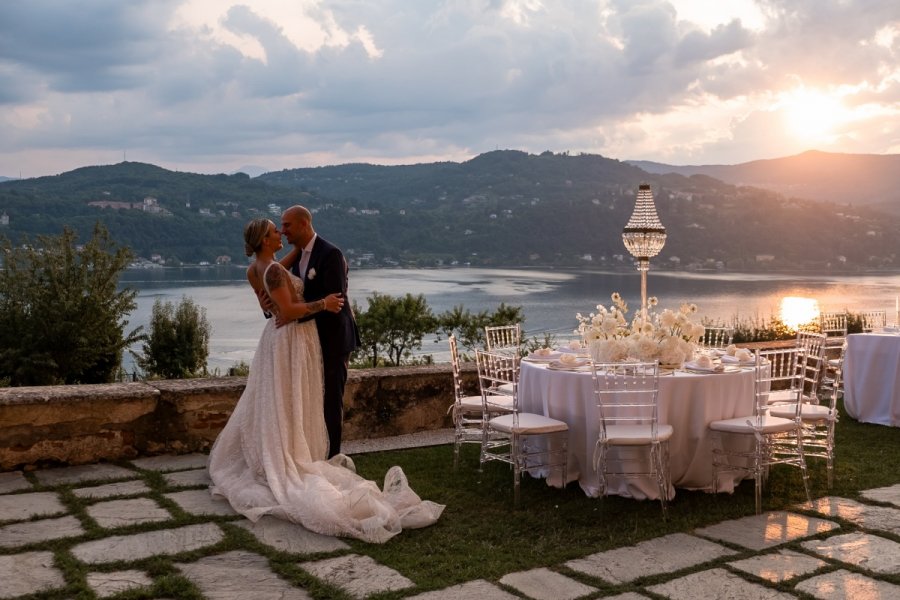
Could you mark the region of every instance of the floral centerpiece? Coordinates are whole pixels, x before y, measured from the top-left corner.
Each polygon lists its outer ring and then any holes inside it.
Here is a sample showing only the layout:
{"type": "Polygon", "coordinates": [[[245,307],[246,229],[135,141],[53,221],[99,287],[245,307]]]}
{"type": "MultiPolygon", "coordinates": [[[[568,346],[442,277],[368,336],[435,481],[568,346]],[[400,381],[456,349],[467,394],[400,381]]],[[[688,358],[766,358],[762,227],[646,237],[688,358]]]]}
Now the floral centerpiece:
{"type": "Polygon", "coordinates": [[[580,335],[589,348],[593,359],[598,362],[617,362],[629,359],[645,361],[657,360],[664,366],[679,366],[692,357],[697,343],[706,330],[702,325],[692,321],[690,316],[697,312],[696,304],[683,304],[677,312],[667,309],[657,312],[658,299],[654,296],[648,299],[647,311],[638,312],[629,324],[627,317],[628,307],[619,293],[611,294],[612,306],[597,305],[596,312],[585,316],[580,313],[576,314],[579,324],[575,333],[580,335]]]}

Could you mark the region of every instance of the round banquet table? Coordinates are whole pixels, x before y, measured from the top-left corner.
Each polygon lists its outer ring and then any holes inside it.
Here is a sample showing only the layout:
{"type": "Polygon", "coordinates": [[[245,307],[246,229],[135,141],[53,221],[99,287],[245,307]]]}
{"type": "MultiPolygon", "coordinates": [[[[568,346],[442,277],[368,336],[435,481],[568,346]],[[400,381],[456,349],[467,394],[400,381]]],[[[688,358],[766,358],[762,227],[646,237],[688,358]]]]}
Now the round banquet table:
{"type": "Polygon", "coordinates": [[[887,334],[867,333],[848,335],[843,367],[844,389],[844,406],[848,414],[857,421],[893,426],[900,426],[900,334],[887,334]]]}
{"type": "MultiPolygon", "coordinates": [[[[674,432],[669,441],[669,468],[673,487],[712,491],[712,451],[714,442],[725,444],[730,448],[747,450],[753,442],[746,436],[725,436],[720,440],[707,429],[711,421],[753,414],[754,402],[754,369],[744,368],[733,372],[698,374],[679,371],[659,377],[659,422],[672,425],[674,432]]],[[[598,412],[590,370],[567,371],[548,368],[546,363],[529,362],[526,358],[521,364],[518,390],[520,410],[544,415],[566,422],[569,426],[567,483],[576,480],[587,495],[593,497],[600,496],[599,475],[594,471],[592,459],[599,433],[598,412]]],[[[648,477],[633,478],[609,477],[607,493],[642,499],[659,499],[658,489],[655,482],[648,477]]],[[[721,472],[718,490],[730,493],[745,474],[739,471],[721,472]]],[[[674,497],[675,489],[670,489],[670,498],[674,497]]]]}

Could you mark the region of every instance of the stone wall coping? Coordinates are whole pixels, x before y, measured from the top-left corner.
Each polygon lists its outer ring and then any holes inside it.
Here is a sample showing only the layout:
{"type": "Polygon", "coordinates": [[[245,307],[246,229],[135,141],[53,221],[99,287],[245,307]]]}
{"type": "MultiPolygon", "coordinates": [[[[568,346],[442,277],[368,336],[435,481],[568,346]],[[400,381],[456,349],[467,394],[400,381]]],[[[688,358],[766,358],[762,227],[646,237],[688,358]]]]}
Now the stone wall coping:
{"type": "Polygon", "coordinates": [[[87,400],[101,400],[105,399],[130,400],[156,399],[160,396],[160,392],[153,384],[146,382],[128,383],[34,386],[0,388],[0,406],[78,403],[87,400]]]}

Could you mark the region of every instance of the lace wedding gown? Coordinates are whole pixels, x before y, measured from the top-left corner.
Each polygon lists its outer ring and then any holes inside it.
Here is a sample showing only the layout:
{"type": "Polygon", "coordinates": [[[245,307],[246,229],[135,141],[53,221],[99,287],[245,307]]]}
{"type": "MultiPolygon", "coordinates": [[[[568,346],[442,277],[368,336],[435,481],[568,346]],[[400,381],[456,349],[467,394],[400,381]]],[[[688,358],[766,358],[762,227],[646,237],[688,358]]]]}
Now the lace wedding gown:
{"type": "MultiPolygon", "coordinates": [[[[276,328],[274,319],[268,319],[251,364],[246,387],[231,417],[213,445],[209,459],[212,494],[226,498],[235,510],[253,521],[267,514],[301,524],[308,529],[322,534],[353,537],[369,542],[383,543],[405,528],[424,527],[437,521],[445,506],[421,499],[410,487],[401,468],[395,465],[386,474],[383,492],[376,484],[357,475],[351,458],[340,454],[327,461],[328,441],[323,409],[322,357],[315,323],[311,321],[276,328]]],[[[302,280],[287,272],[297,298],[302,298],[302,280]]],[[[268,268],[283,268],[275,262],[268,268]]]]}

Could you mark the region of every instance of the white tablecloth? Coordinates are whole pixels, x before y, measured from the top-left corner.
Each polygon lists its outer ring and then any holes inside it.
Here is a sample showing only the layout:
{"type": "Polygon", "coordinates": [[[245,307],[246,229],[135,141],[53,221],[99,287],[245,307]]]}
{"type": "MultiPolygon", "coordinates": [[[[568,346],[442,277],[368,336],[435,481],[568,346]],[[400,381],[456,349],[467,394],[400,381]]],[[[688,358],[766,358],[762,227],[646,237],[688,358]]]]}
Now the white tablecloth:
{"type": "MultiPolygon", "coordinates": [[[[751,368],[739,372],[701,375],[677,372],[673,375],[661,375],[659,381],[659,418],[661,423],[673,425],[674,433],[669,442],[671,480],[674,486],[689,489],[712,490],[712,452],[713,436],[706,427],[711,421],[752,414],[754,403],[754,374],[751,368]]],[[[587,495],[594,497],[599,495],[599,477],[593,469],[592,459],[599,432],[598,415],[590,372],[563,371],[547,369],[546,365],[522,361],[519,386],[520,406],[523,411],[541,414],[565,421],[569,426],[569,448],[568,481],[577,480],[587,495]]],[[[659,497],[656,483],[648,478],[631,479],[613,478],[609,485],[609,493],[642,499],[659,497]]],[[[732,492],[735,485],[745,474],[735,471],[720,477],[719,491],[732,492]]],[[[738,444],[746,448],[747,440],[727,438],[722,441],[727,445],[738,444]]]]}
{"type": "Polygon", "coordinates": [[[848,336],[843,367],[844,387],[844,405],[847,412],[853,418],[863,422],[896,426],[900,426],[900,334],[852,334],[848,336]]]}

